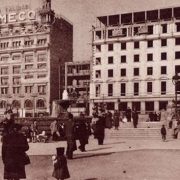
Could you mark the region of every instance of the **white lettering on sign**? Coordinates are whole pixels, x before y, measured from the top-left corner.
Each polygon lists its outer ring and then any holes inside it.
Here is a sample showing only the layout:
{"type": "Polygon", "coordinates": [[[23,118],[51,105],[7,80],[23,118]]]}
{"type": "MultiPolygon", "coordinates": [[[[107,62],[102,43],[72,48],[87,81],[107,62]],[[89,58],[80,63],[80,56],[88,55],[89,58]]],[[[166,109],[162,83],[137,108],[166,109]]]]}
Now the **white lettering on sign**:
{"type": "Polygon", "coordinates": [[[1,15],[0,13],[0,23],[5,22],[7,21],[7,17],[5,13],[5,15],[1,15]]]}
{"type": "Polygon", "coordinates": [[[36,18],[36,14],[35,11],[29,11],[28,13],[28,17],[30,20],[34,20],[36,18]]]}
{"type": "Polygon", "coordinates": [[[0,14],[0,24],[10,23],[18,21],[33,20],[37,19],[36,18],[36,12],[31,10],[26,12],[24,11],[18,12],[14,12],[7,14],[0,14]]]}
{"type": "Polygon", "coordinates": [[[14,11],[14,13],[10,13],[8,17],[8,22],[16,22],[16,16],[15,18],[16,14],[14,11]]]}
{"type": "Polygon", "coordinates": [[[20,21],[24,21],[26,19],[25,14],[25,12],[20,12],[19,15],[19,19],[20,21]]]}

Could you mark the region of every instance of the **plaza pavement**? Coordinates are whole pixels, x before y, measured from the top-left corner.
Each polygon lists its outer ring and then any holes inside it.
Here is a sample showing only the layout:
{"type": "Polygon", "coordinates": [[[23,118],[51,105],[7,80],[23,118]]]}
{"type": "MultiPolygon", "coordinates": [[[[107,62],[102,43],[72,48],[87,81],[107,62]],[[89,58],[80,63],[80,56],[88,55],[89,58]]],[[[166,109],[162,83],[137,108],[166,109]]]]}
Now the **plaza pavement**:
{"type": "MultiPolygon", "coordinates": [[[[95,154],[110,153],[128,151],[139,150],[148,149],[157,150],[161,149],[168,150],[180,150],[180,139],[167,139],[165,143],[160,139],[135,139],[111,138],[106,138],[105,136],[104,145],[98,145],[97,140],[92,137],[94,136],[90,136],[88,145],[86,145],[86,152],[80,152],[80,150],[74,151],[75,157],[77,153],[77,155],[84,154],[95,154]]],[[[27,153],[27,154],[32,155],[52,155],[56,153],[56,148],[59,147],[66,147],[66,141],[58,141],[58,142],[38,143],[29,143],[30,148],[29,149],[27,153]]],[[[1,146],[2,144],[0,142],[0,156],[1,154],[1,146]]],[[[79,142],[77,139],[77,146],[79,146],[79,142]]]]}

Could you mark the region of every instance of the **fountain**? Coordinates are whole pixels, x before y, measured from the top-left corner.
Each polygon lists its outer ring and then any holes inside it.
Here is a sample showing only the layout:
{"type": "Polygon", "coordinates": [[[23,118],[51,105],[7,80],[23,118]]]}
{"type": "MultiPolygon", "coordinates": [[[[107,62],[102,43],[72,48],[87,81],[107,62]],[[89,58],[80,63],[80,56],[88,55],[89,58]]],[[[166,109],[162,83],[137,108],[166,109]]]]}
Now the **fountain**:
{"type": "Polygon", "coordinates": [[[68,112],[67,110],[70,105],[75,102],[74,100],[70,100],[68,94],[67,90],[65,89],[62,94],[62,98],[61,100],[57,100],[52,103],[54,103],[52,113],[52,115],[50,116],[54,117],[67,118],[68,112]]]}

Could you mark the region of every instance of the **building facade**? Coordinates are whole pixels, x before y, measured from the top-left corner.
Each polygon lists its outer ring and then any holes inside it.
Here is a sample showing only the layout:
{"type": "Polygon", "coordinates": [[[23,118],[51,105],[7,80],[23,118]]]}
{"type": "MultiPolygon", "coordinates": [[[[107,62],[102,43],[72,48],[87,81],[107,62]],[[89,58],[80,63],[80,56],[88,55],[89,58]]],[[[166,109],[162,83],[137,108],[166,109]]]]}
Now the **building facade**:
{"type": "Polygon", "coordinates": [[[111,110],[118,109],[125,110],[128,108],[126,107],[135,108],[143,114],[152,111],[158,111],[162,109],[166,109],[167,104],[172,102],[175,97],[175,87],[172,82],[172,78],[176,73],[180,73],[180,7],[175,7],[169,8],[137,12],[131,12],[123,14],[97,17],[95,26],[93,26],[93,43],[92,41],[93,51],[92,82],[90,88],[91,109],[95,103],[106,103],[107,109],[111,110]]]}
{"type": "MultiPolygon", "coordinates": [[[[77,62],[73,61],[75,62],[66,62],[65,65],[65,88],[63,89],[67,89],[68,93],[70,99],[75,100],[76,100],[76,104],[72,105],[77,113],[76,114],[82,110],[85,111],[86,114],[89,114],[89,95],[90,85],[91,69],[91,65],[90,61],[85,61],[77,62]]],[[[71,106],[71,110],[73,109],[71,106]]]]}
{"type": "Polygon", "coordinates": [[[72,39],[73,28],[71,23],[60,17],[55,16],[54,12],[51,8],[51,0],[43,0],[40,7],[37,9],[31,9],[31,5],[24,5],[11,8],[5,8],[0,11],[0,112],[3,113],[9,104],[14,110],[18,112],[20,116],[34,116],[40,114],[49,114],[50,112],[52,101],[60,98],[60,88],[62,85],[60,81],[60,65],[67,61],[72,61],[72,39]]]}

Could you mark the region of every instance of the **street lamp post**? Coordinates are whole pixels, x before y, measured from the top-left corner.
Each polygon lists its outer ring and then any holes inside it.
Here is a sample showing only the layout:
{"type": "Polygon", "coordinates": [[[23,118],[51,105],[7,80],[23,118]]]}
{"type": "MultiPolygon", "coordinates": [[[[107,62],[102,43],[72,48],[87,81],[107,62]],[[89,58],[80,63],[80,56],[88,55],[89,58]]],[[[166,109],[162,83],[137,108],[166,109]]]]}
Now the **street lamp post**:
{"type": "Polygon", "coordinates": [[[177,99],[178,101],[177,97],[178,93],[177,92],[177,86],[179,79],[180,81],[180,75],[179,77],[177,73],[172,77],[172,81],[175,86],[175,111],[176,121],[178,117],[177,114],[177,99]]]}

